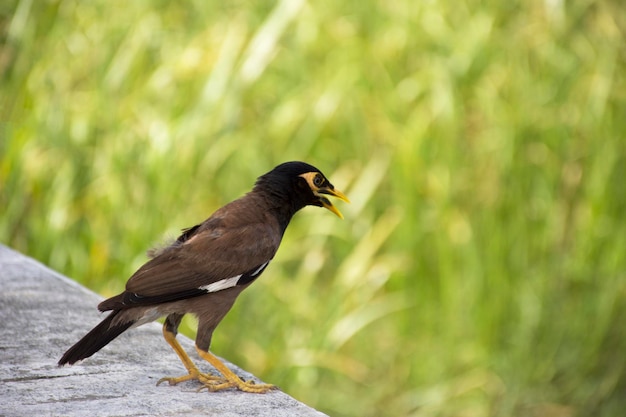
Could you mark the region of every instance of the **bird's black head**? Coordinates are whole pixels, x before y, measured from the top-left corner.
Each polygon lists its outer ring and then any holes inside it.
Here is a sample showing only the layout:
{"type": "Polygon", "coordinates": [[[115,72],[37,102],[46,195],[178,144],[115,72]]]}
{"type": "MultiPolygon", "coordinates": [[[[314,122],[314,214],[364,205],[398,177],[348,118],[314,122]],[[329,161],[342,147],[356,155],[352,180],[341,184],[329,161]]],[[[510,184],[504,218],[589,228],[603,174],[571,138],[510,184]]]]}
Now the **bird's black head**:
{"type": "Polygon", "coordinates": [[[344,201],[349,202],[347,197],[333,186],[319,169],[307,163],[295,161],[283,163],[264,175],[258,178],[254,190],[260,190],[270,194],[272,198],[290,209],[292,215],[300,209],[308,205],[323,207],[331,211],[341,218],[343,217],[339,210],[330,202],[326,196],[336,197],[344,201]]]}

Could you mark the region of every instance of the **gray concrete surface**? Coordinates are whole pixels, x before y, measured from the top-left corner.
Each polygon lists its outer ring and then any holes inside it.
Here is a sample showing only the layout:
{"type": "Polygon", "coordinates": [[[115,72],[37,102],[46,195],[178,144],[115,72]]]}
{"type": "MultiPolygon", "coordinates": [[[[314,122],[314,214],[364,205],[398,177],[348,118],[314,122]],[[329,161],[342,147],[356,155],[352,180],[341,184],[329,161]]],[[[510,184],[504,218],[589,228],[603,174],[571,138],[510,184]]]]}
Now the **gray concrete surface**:
{"type": "MultiPolygon", "coordinates": [[[[297,401],[281,391],[276,391],[266,394],[251,394],[233,390],[212,393],[196,391],[200,383],[190,381],[174,386],[154,384],[163,376],[179,376],[185,372],[179,360],[162,338],[161,326],[156,322],[128,331],[92,357],[71,367],[57,367],[56,362],[66,350],[104,317],[95,309],[101,297],[30,258],[0,245],[0,416],[221,416],[226,417],[249,416],[294,416],[319,417],[323,414],[297,401]]],[[[191,340],[179,335],[182,344],[202,370],[216,372],[198,358],[191,340]]],[[[246,379],[255,379],[252,375],[225,361],[236,374],[246,379]]]]}

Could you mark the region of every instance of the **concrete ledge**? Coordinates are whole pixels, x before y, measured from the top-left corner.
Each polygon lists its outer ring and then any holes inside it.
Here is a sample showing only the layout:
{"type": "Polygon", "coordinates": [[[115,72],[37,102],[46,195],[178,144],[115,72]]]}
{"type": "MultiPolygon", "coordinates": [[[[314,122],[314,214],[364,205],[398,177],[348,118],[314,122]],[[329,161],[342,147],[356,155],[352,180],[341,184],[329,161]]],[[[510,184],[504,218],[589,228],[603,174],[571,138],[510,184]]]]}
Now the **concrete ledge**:
{"type": "MultiPolygon", "coordinates": [[[[154,385],[162,376],[179,376],[185,373],[181,363],[162,338],[161,326],[156,322],[128,331],[88,360],[74,366],[59,368],[56,363],[64,351],[68,348],[103,318],[96,308],[101,297],[39,263],[0,244],[0,399],[0,416],[225,416],[266,416],[270,417],[293,416],[319,417],[325,415],[278,391],[260,395],[230,390],[216,393],[196,392],[199,383],[191,381],[174,386],[154,385]]],[[[192,341],[179,334],[182,345],[205,371],[217,372],[198,359],[192,341]]],[[[225,361],[236,374],[246,379],[257,379],[252,375],[225,361]]]]}

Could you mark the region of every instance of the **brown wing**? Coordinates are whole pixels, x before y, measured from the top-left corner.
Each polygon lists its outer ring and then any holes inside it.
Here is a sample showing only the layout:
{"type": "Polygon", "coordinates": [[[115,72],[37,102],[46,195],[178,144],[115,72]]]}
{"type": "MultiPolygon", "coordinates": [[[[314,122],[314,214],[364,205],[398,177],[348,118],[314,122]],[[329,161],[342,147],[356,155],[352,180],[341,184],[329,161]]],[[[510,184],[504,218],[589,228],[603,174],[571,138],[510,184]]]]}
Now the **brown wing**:
{"type": "Polygon", "coordinates": [[[279,241],[271,237],[273,231],[265,224],[255,224],[235,229],[229,228],[227,232],[217,233],[213,230],[201,230],[183,244],[176,243],[142,266],[127,282],[126,291],[148,297],[181,292],[194,289],[245,273],[266,263],[272,259],[278,247],[279,241]]]}
{"type": "Polygon", "coordinates": [[[282,236],[277,224],[265,215],[253,217],[240,199],[219,210],[201,225],[185,230],[178,240],[168,247],[158,252],[156,256],[136,271],[127,283],[125,292],[100,304],[99,309],[104,310],[127,308],[137,305],[156,304],[178,300],[204,294],[214,283],[220,290],[220,282],[234,277],[241,276],[240,286],[258,277],[276,253],[282,236]]]}

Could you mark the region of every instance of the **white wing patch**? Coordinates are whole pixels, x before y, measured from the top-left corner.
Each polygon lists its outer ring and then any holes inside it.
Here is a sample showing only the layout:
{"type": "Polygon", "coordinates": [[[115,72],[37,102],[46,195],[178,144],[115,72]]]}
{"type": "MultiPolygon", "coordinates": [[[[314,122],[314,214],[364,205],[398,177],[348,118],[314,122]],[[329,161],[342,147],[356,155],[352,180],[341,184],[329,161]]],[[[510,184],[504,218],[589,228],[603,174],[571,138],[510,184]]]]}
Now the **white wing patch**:
{"type": "Polygon", "coordinates": [[[233,277],[225,279],[203,286],[199,287],[199,289],[207,291],[209,293],[215,292],[230,288],[236,286],[238,281],[242,274],[233,277]]]}
{"type": "Polygon", "coordinates": [[[199,290],[205,291],[208,293],[212,293],[231,288],[237,285],[245,285],[250,283],[256,279],[264,270],[270,261],[268,261],[262,264],[253,270],[244,273],[230,278],[225,279],[206,285],[198,287],[199,290]]]}

